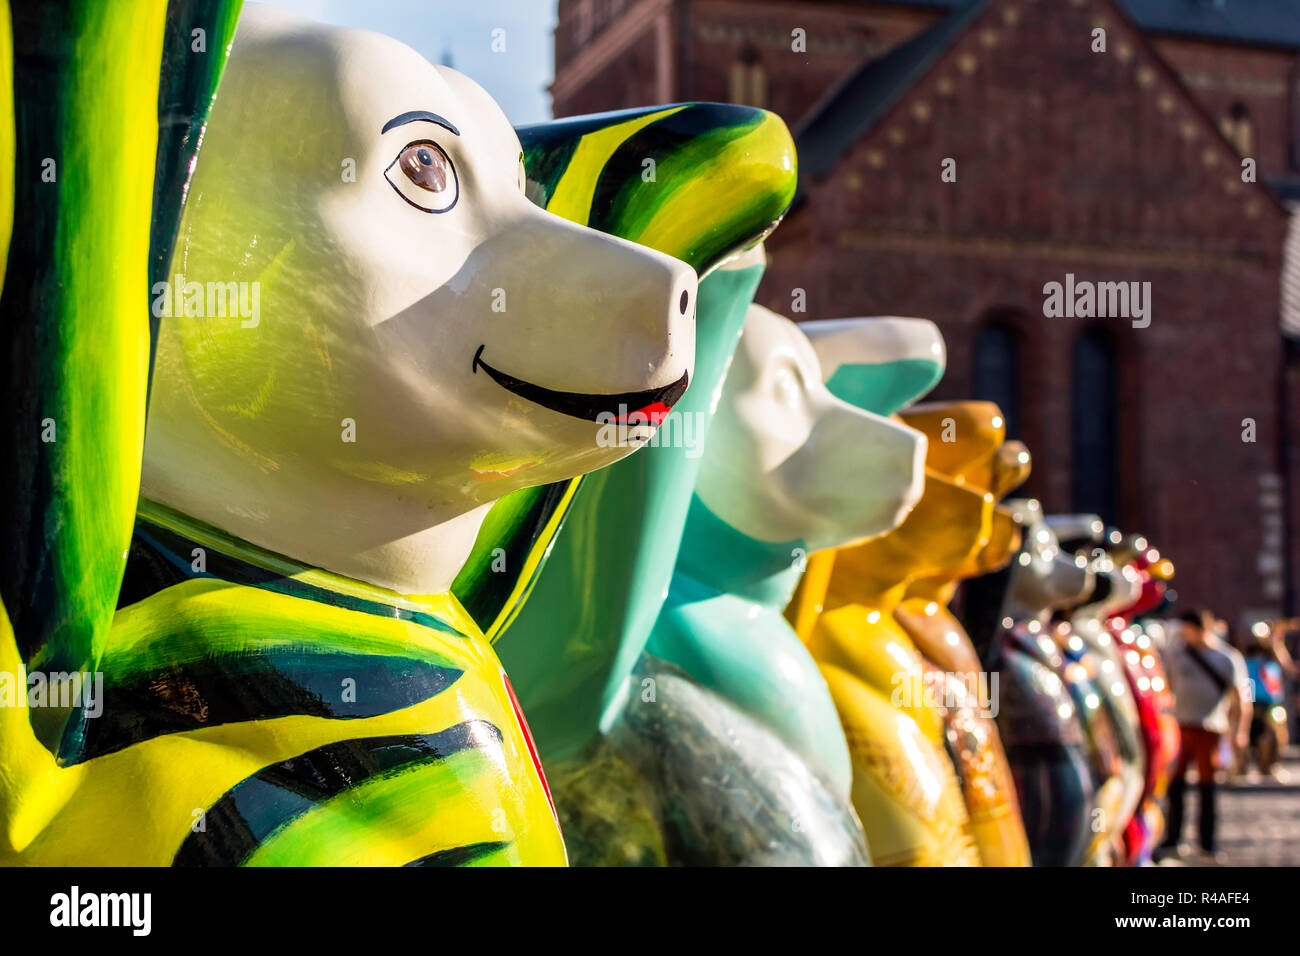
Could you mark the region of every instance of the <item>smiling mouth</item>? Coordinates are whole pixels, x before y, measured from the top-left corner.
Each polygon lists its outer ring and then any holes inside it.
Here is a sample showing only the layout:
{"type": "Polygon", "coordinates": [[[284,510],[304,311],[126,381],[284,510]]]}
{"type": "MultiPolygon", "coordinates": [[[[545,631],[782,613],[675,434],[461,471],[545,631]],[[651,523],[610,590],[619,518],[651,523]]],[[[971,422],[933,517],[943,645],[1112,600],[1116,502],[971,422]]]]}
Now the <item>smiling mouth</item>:
{"type": "Polygon", "coordinates": [[[509,391],[538,405],[569,416],[594,422],[641,423],[659,425],[686,391],[690,373],[684,372],[680,379],[664,387],[640,391],[608,394],[592,394],[552,390],[520,379],[496,369],[480,358],[486,346],[481,344],[475,354],[472,367],[475,374],[481,368],[496,382],[509,391]]]}

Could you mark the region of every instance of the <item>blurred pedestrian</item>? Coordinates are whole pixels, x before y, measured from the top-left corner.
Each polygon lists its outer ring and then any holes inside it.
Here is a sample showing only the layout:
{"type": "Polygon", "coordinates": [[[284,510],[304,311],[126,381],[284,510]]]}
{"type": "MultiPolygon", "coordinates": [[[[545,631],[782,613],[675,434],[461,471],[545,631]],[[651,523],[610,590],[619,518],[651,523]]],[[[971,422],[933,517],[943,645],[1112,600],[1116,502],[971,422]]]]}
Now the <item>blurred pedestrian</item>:
{"type": "Polygon", "coordinates": [[[1270,775],[1280,782],[1287,782],[1287,775],[1279,760],[1287,745],[1289,737],[1285,677],[1296,678],[1298,670],[1285,645],[1285,634],[1296,629],[1299,623],[1294,618],[1266,624],[1257,624],[1247,639],[1244,654],[1253,693],[1253,714],[1250,730],[1250,747],[1243,762],[1243,770],[1253,758],[1260,773],[1270,775]]]}
{"type": "Polygon", "coordinates": [[[1190,610],[1181,615],[1173,639],[1167,642],[1163,658],[1174,699],[1182,743],[1169,788],[1168,830],[1161,846],[1162,855],[1180,852],[1188,765],[1195,763],[1200,801],[1198,835],[1201,850],[1210,857],[1216,856],[1216,771],[1220,762],[1220,744],[1225,738],[1240,747],[1248,746],[1252,710],[1249,677],[1243,656],[1216,634],[1218,623],[1207,610],[1190,610]]]}

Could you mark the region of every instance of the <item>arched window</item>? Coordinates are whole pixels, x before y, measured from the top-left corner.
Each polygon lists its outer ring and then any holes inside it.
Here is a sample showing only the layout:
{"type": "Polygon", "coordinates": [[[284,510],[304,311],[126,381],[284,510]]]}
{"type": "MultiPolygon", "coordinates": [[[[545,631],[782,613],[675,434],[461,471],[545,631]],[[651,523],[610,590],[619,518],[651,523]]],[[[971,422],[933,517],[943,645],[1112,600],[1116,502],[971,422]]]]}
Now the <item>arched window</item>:
{"type": "Polygon", "coordinates": [[[1118,466],[1119,446],[1119,372],[1114,339],[1107,330],[1096,327],[1083,331],[1075,341],[1072,358],[1071,421],[1072,509],[1078,513],[1096,513],[1109,524],[1119,524],[1118,466]]]}
{"type": "Polygon", "coordinates": [[[984,325],[977,334],[974,342],[972,379],[973,395],[976,399],[994,402],[1001,408],[1006,424],[1007,438],[1021,438],[1020,399],[1022,376],[1019,339],[1015,331],[1005,322],[994,320],[984,325]]]}
{"type": "Polygon", "coordinates": [[[751,45],[746,45],[738,59],[731,64],[729,83],[729,99],[733,103],[761,108],[765,108],[767,103],[767,78],[756,49],[751,45]]]}

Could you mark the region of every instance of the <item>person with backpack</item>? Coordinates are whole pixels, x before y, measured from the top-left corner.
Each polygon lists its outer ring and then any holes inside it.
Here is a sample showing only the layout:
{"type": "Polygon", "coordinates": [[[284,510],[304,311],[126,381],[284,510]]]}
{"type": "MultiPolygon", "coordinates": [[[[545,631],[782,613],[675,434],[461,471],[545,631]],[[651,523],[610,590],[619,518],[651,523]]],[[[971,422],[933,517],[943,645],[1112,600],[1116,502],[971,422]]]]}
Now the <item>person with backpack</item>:
{"type": "Polygon", "coordinates": [[[1226,736],[1240,749],[1248,746],[1252,711],[1250,682],[1244,657],[1215,633],[1216,620],[1207,610],[1197,609],[1182,613],[1176,631],[1164,649],[1164,662],[1175,701],[1175,712],[1180,727],[1182,743],[1169,788],[1168,831],[1160,848],[1163,856],[1183,854],[1180,843],[1182,833],[1187,769],[1194,762],[1196,767],[1200,805],[1198,834],[1201,851],[1212,860],[1217,860],[1216,836],[1216,773],[1221,744],[1226,736]]]}

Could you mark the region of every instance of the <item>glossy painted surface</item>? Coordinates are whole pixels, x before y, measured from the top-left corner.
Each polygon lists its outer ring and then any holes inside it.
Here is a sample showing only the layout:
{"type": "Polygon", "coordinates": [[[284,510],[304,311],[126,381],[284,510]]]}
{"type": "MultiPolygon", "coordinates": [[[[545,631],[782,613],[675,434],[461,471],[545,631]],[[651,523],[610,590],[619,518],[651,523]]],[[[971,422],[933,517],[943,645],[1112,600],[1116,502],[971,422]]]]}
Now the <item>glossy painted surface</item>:
{"type": "Polygon", "coordinates": [[[1032,862],[1010,767],[994,717],[999,691],[992,686],[960,622],[946,608],[925,597],[905,597],[895,612],[895,618],[925,658],[925,674],[941,704],[946,746],[959,779],[973,837],[982,862],[988,866],[1028,866],[1032,862]]]}
{"type": "MultiPolygon", "coordinates": [[[[646,650],[677,665],[773,730],[839,794],[847,798],[851,777],[850,761],[836,712],[814,662],[782,614],[803,569],[807,552],[882,533],[895,526],[919,499],[926,440],[922,434],[832,397],[822,383],[824,372],[808,339],[796,324],[761,307],[752,305],[726,381],[703,460],[670,593],[646,650]],[[872,500],[863,502],[857,490],[864,486],[878,489],[872,500]]],[[[867,339],[875,319],[855,323],[867,339]]],[[[873,356],[877,365],[885,363],[890,354],[882,349],[873,356]]]]}
{"type": "MultiPolygon", "coordinates": [[[[300,424],[299,443],[313,441],[311,427],[343,414],[342,399],[365,399],[365,417],[353,417],[357,430],[357,460],[340,462],[338,450],[322,464],[326,486],[334,492],[354,479],[366,482],[375,501],[349,494],[344,532],[365,517],[367,536],[381,541],[394,536],[374,550],[341,554],[335,562],[312,550],[310,532],[296,551],[326,568],[409,594],[439,590],[455,571],[453,589],[496,637],[527,710],[537,703],[548,728],[546,707],[535,698],[561,691],[567,716],[602,707],[599,686],[585,697],[563,693],[565,678],[586,676],[580,666],[557,672],[555,662],[568,649],[582,646],[581,610],[601,590],[582,578],[581,593],[563,592],[564,614],[551,608],[536,619],[543,633],[528,638],[529,615],[517,616],[553,543],[563,566],[565,536],[554,537],[567,509],[570,530],[608,512],[598,501],[611,473],[601,473],[591,485],[574,483],[524,491],[491,510],[469,510],[528,483],[562,477],[627,455],[641,446],[653,429],[626,419],[641,413],[657,424],[673,409],[661,393],[653,404],[624,394],[683,382],[694,358],[693,326],[697,307],[693,272],[661,252],[679,253],[702,271],[763,236],[788,203],[793,188],[793,154],[783,125],[763,111],[728,106],[688,105],[580,119],[520,131],[526,181],[518,177],[514,132],[502,127],[498,109],[459,75],[411,61],[408,50],[381,38],[348,41],[350,54],[335,85],[349,91],[341,130],[312,126],[303,135],[341,139],[357,154],[358,182],[299,200],[319,227],[337,229],[338,261],[362,275],[355,287],[329,290],[344,279],[320,271],[334,311],[313,319],[326,349],[307,354],[307,366],[284,372],[292,387],[266,395],[261,417],[244,436],[250,445],[267,421],[274,425],[276,403],[316,395],[328,400],[316,416],[300,424]],[[404,171],[408,152],[436,148],[443,191],[456,187],[457,197],[440,196],[441,212],[413,210],[412,201],[431,199],[392,178],[404,171]],[[405,537],[384,522],[414,517],[398,507],[425,492],[436,502],[418,512],[434,526],[405,537]],[[399,417],[383,410],[385,400],[434,416],[410,431],[410,410],[399,417]],[[647,153],[657,161],[658,188],[645,188],[642,162],[647,153]],[[587,222],[661,249],[660,253],[584,228],[587,222]],[[387,400],[375,381],[383,381],[381,362],[398,366],[387,374],[395,386],[387,400]],[[434,111],[441,121],[404,122],[412,108],[434,111]],[[357,345],[378,340],[379,353],[351,360],[357,345]],[[600,410],[592,398],[608,398],[608,418],[589,421],[600,410]],[[404,441],[389,440],[384,430],[403,422],[404,441]],[[497,166],[507,147],[512,150],[509,178],[497,166]],[[524,195],[573,221],[574,225],[530,205],[524,195]],[[407,124],[421,129],[422,141],[407,144],[407,124]],[[354,213],[380,209],[373,222],[358,222],[354,213]],[[489,333],[509,323],[510,335],[495,341],[489,333]],[[312,386],[292,386],[292,375],[310,376],[312,386]],[[380,431],[367,439],[361,429],[367,419],[380,431]],[[406,76],[405,85],[384,79],[396,70],[406,76]],[[504,293],[501,315],[493,315],[496,293],[504,293]],[[462,364],[456,344],[470,345],[462,364]],[[641,379],[620,376],[633,367],[641,379]]],[[[319,71],[334,69],[328,53],[345,40],[273,17],[252,33],[243,51],[277,86],[311,85],[319,71]]],[[[313,270],[323,254],[285,233],[260,238],[282,248],[271,257],[273,277],[313,270]]],[[[718,271],[715,299],[724,318],[733,300],[747,302],[757,278],[755,267],[718,271]]],[[[574,531],[584,562],[623,552],[626,529],[606,521],[598,534],[615,534],[621,548],[601,548],[588,532],[574,531]]],[[[206,192],[196,183],[193,208],[221,217],[234,201],[216,175],[206,192]]],[[[247,175],[248,165],[280,160],[271,146],[252,157],[234,149],[233,162],[247,175]]],[[[716,377],[732,343],[724,335],[707,351],[716,377]]],[[[279,471],[309,458],[293,446],[279,471]]],[[[225,98],[241,102],[238,69],[225,98]]],[[[234,115],[255,126],[251,100],[234,115]]],[[[531,592],[545,604],[549,590],[543,585],[531,592]]],[[[303,539],[294,526],[282,529],[286,538],[303,539]]],[[[221,157],[220,143],[212,135],[207,147],[221,157]]],[[[269,541],[265,521],[254,532],[269,541]]]]}
{"type": "Polygon", "coordinates": [[[1128,623],[1121,618],[1110,618],[1107,625],[1122,653],[1127,677],[1138,701],[1146,760],[1141,809],[1125,830],[1125,845],[1131,864],[1137,865],[1150,860],[1152,852],[1163,834],[1164,822],[1160,802],[1166,791],[1181,742],[1172,691],[1167,681],[1160,653],[1165,637],[1164,625],[1158,620],[1128,623]]]}
{"type": "MultiPolygon", "coordinates": [[[[138,494],[150,328],[141,302],[148,276],[151,207],[158,134],[158,98],[168,4],[163,0],[129,0],[112,8],[99,4],[3,4],[0,14],[0,250],[8,253],[0,315],[6,341],[0,383],[4,445],[14,452],[0,469],[0,489],[6,502],[0,557],[0,591],[21,659],[32,670],[93,671],[106,639],[138,494]]],[[[80,731],[80,715],[60,709],[30,714],[41,745],[55,753],[80,731]]],[[[174,204],[161,212],[174,228],[178,209],[174,204]]]]}
{"type": "MultiPolygon", "coordinates": [[[[834,398],[820,381],[826,373],[802,328],[760,307],[753,307],[717,404],[671,587],[637,673],[643,685],[669,683],[672,698],[632,695],[596,754],[559,795],[567,833],[580,859],[608,859],[603,847],[621,846],[634,839],[630,833],[616,839],[613,794],[643,791],[660,808],[654,826],[662,830],[665,861],[702,863],[833,863],[846,866],[868,862],[849,792],[849,760],[840,723],[823,678],[781,612],[801,571],[809,543],[837,535],[839,541],[880,532],[911,504],[919,478],[924,440],[920,434],[834,398]],[[615,759],[635,768],[641,783],[634,789],[601,770],[615,759]],[[877,507],[864,507],[859,496],[843,494],[864,484],[882,489],[877,507]]],[[[917,385],[915,358],[881,335],[876,319],[838,323],[853,341],[859,381],[871,375],[887,388],[893,379],[910,379],[913,387],[928,388],[943,370],[928,349],[929,374],[917,385]]],[[[915,321],[932,344],[940,343],[933,324],[915,321]]]]}
{"type": "MultiPolygon", "coordinates": [[[[918,505],[896,531],[859,545],[813,555],[801,587],[787,612],[825,674],[846,729],[854,766],[854,801],[877,864],[981,863],[961,784],[946,751],[949,731],[965,735],[971,757],[966,766],[996,767],[992,728],[966,720],[972,713],[955,707],[952,725],[944,724],[948,715],[924,689],[936,670],[894,615],[912,584],[943,590],[933,579],[969,569],[976,573],[994,532],[994,496],[989,488],[1004,488],[1023,477],[1022,447],[1002,451],[1004,432],[1000,414],[991,404],[970,402],[919,406],[901,413],[902,420],[929,435],[925,491],[918,505]]],[[[1015,818],[1003,771],[992,770],[986,784],[1000,780],[1003,794],[980,805],[985,818],[1015,818]]],[[[998,840],[996,823],[983,834],[990,846],[998,840]]]]}
{"type": "Polygon", "coordinates": [[[1051,611],[1075,606],[1090,594],[1094,585],[1093,572],[1072,553],[1064,553],[1055,534],[1045,522],[1041,505],[1034,499],[1018,499],[1008,504],[1021,527],[1023,544],[1020,554],[1014,563],[1004,606],[1005,613],[1015,619],[1037,619],[1044,622],[1051,611]]]}
{"type": "Polygon", "coordinates": [[[813,344],[828,391],[836,397],[857,407],[881,415],[892,415],[921,398],[935,386],[946,368],[947,356],[946,345],[936,325],[928,319],[891,317],[855,318],[801,321],[800,328],[813,344]]]}
{"type": "Polygon", "coordinates": [[[1083,729],[1094,789],[1093,818],[1090,822],[1091,837],[1086,858],[1088,865],[1112,865],[1114,842],[1132,811],[1126,806],[1130,784],[1126,778],[1121,731],[1108,700],[1109,681],[1104,685],[1103,661],[1098,653],[1073,633],[1068,623],[1062,622],[1046,630],[1060,655],[1054,658],[1054,665],[1073,701],[1083,729]]]}
{"type": "Polygon", "coordinates": [[[1043,635],[1037,621],[1019,621],[997,633],[984,660],[985,666],[1000,673],[1001,703],[998,715],[998,726],[1012,771],[1034,866],[1078,866],[1088,858],[1095,793],[1082,726],[1072,700],[1056,669],[1063,663],[1053,643],[1043,635]]]}
{"type": "Polygon", "coordinates": [[[572,823],[584,862],[867,865],[859,812],[879,864],[1026,863],[1102,861],[1120,826],[1131,863],[1149,855],[1170,758],[1171,704],[1156,650],[1159,625],[1135,620],[1161,604],[1172,568],[1132,534],[1098,553],[1065,542],[1096,533],[1089,515],[1044,522],[1035,502],[994,505],[1028,471],[1025,449],[1004,441],[996,408],[972,401],[902,410],[942,373],[945,347],[930,322],[893,318],[792,324],[750,303],[762,272],[761,243],[794,195],[794,148],[780,119],[749,107],[684,103],[512,129],[477,86],[386,38],[316,26],[267,8],[248,14],[208,127],[240,3],[184,0],[0,7],[0,234],[9,254],[1,305],[14,466],[0,470],[12,507],[0,573],[0,673],[83,669],[103,677],[101,710],[0,706],[0,864],[555,865],[567,859],[558,822],[572,823]],[[999,570],[1013,554],[1001,629],[984,661],[946,606],[959,579],[999,570]],[[1004,680],[997,724],[958,676],[983,669],[1004,680]],[[56,182],[14,175],[49,153],[61,158],[56,182]],[[192,57],[186,38],[195,26],[208,32],[211,56],[192,57]],[[540,755],[560,771],[561,806],[551,799],[540,755]],[[518,697],[541,717],[538,752],[518,697]],[[1047,625],[1051,609],[1069,609],[1071,625],[1047,625]],[[146,284],[162,314],[139,308],[146,284]]]}
{"type": "Polygon", "coordinates": [[[206,315],[178,314],[166,296],[151,396],[142,490],[145,497],[306,563],[405,593],[440,593],[450,587],[470,552],[488,505],[516,489],[565,479],[625,457],[653,432],[652,422],[631,425],[629,442],[602,444],[599,412],[618,418],[674,399],[661,393],[690,375],[694,357],[695,274],[683,262],[544,213],[525,197],[520,140],[494,102],[475,83],[385,36],[318,25],[269,7],[252,7],[241,21],[222,94],[214,108],[173,261],[173,273],[189,283],[244,283],[258,294],[258,314],[206,315]]]}
{"type": "MultiPolygon", "coordinates": [[[[201,128],[225,59],[224,36],[240,4],[131,1],[114,4],[0,4],[0,244],[7,253],[0,321],[6,337],[0,387],[6,407],[6,456],[0,475],[6,501],[3,556],[0,560],[0,671],[21,688],[37,672],[93,673],[102,666],[138,496],[150,342],[149,314],[142,306],[149,279],[151,238],[176,229],[195,144],[161,150],[160,89],[171,122],[201,128]],[[174,27],[207,27],[215,44],[209,57],[178,57],[174,27]]],[[[124,811],[125,789],[84,789],[84,769],[72,766],[96,707],[30,707],[21,693],[0,710],[0,862],[39,862],[36,844],[49,838],[51,822],[72,802],[85,798],[107,813],[124,811]]],[[[88,833],[65,830],[66,852],[73,855],[88,833]]]]}
{"type": "Polygon", "coordinates": [[[538,759],[502,668],[478,628],[447,590],[466,559],[487,505],[513,488],[570,477],[635,451],[686,386],[694,356],[695,272],[683,262],[544,213],[525,197],[520,141],[486,93],[386,37],[314,25],[268,8],[253,8],[241,24],[192,186],[169,276],[177,288],[152,289],[161,324],[144,461],[142,510],[122,602],[103,652],[104,712],[62,758],[68,768],[36,782],[55,790],[22,803],[20,860],[170,863],[564,863],[564,851],[538,759]],[[617,421],[643,412],[623,443],[599,442],[602,411],[617,421]]]}
{"type": "MultiPolygon", "coordinates": [[[[984,671],[970,637],[947,606],[960,579],[993,572],[1005,566],[1020,549],[1020,533],[1008,509],[994,507],[988,543],[959,565],[911,582],[894,615],[925,658],[928,678],[934,682],[944,720],[946,744],[959,778],[973,834],[983,864],[993,866],[1028,866],[1032,862],[1012,775],[995,720],[999,692],[984,671]]],[[[967,463],[962,476],[973,488],[987,492],[997,500],[1023,482],[1029,473],[1029,454],[1019,442],[1004,442],[982,463],[967,463]]]]}
{"type": "MultiPolygon", "coordinates": [[[[836,398],[825,388],[817,355],[803,332],[791,321],[757,305],[750,307],[742,337],[729,370],[696,483],[696,494],[701,503],[731,526],[768,545],[793,543],[807,553],[879,535],[897,526],[920,498],[926,438],[916,431],[836,398]],[[859,494],[860,485],[874,489],[869,497],[859,494]]],[[[868,330],[874,320],[865,319],[858,326],[868,330]]]]}
{"type": "Polygon", "coordinates": [[[405,597],[297,564],[171,512],[148,507],[141,516],[127,569],[123,599],[103,661],[102,715],[95,720],[74,763],[61,772],[76,784],[49,821],[11,862],[68,865],[90,862],[137,865],[563,865],[564,849],[545,787],[500,664],[471,621],[451,597],[405,597]],[[205,571],[194,571],[195,548],[204,556],[205,571]]]}
{"type": "MultiPolygon", "coordinates": [[[[1114,734],[1119,763],[1118,773],[1122,786],[1119,815],[1107,829],[1122,833],[1138,813],[1143,794],[1146,756],[1142,742],[1141,715],[1138,702],[1126,673],[1126,663],[1120,647],[1105,623],[1117,609],[1131,605],[1139,587],[1135,576],[1128,567],[1117,567],[1099,546],[1105,528],[1097,515],[1054,516],[1047,517],[1047,522],[1065,548],[1084,558],[1094,571],[1095,585],[1085,603],[1070,611],[1070,631],[1064,651],[1092,670],[1094,684],[1114,734]]],[[[1122,841],[1111,837],[1111,848],[1122,855],[1122,841]]]]}
{"type": "Polygon", "coordinates": [[[1160,807],[1181,742],[1172,691],[1166,677],[1160,653],[1166,639],[1163,621],[1141,616],[1156,612],[1165,605],[1168,582],[1174,574],[1173,563],[1163,558],[1140,535],[1127,535],[1117,542],[1108,542],[1107,554],[1126,576],[1127,590],[1114,603],[1104,624],[1122,653],[1126,674],[1138,702],[1146,758],[1141,810],[1125,830],[1125,849],[1133,866],[1150,861],[1152,852],[1164,833],[1164,821],[1160,807]]]}
{"type": "Polygon", "coordinates": [[[1086,699],[1090,691],[1085,672],[1069,668],[1048,619],[1052,610],[1078,605],[1093,590],[1092,572],[1072,554],[1064,554],[1036,499],[1008,501],[1008,509],[1021,529],[1022,546],[1007,575],[1001,618],[982,657],[987,668],[1001,673],[1002,703],[997,722],[1012,769],[1034,865],[1078,866],[1092,857],[1102,841],[1093,827],[1095,809],[1112,808],[1107,819],[1114,820],[1119,798],[1115,784],[1100,794],[1096,771],[1099,749],[1093,745],[1077,702],[1086,699]]]}
{"type": "MultiPolygon", "coordinates": [[[[494,104],[473,83],[384,37],[335,30],[259,8],[241,27],[175,254],[189,281],[248,277],[262,289],[260,318],[164,316],[146,452],[145,493],[275,553],[381,592],[366,600],[383,614],[400,601],[457,603],[443,592],[461,571],[488,504],[514,489],[572,476],[635,452],[679,397],[693,368],[696,289],[694,270],[679,261],[544,212],[526,198],[520,142],[494,104]],[[302,154],[319,165],[339,154],[355,160],[355,174],[327,187],[324,166],[286,186],[274,174],[302,154]],[[205,452],[201,478],[181,458],[198,446],[205,452]],[[623,426],[620,442],[601,440],[610,424],[623,426]],[[255,410],[235,396],[256,394],[255,410]]],[[[469,660],[445,686],[423,686],[414,662],[392,668],[388,732],[375,743],[386,752],[410,736],[473,734],[456,747],[424,741],[430,751],[384,774],[374,801],[361,786],[333,794],[317,828],[303,811],[293,824],[351,847],[353,861],[392,861],[421,847],[455,862],[563,862],[555,821],[520,720],[501,706],[502,670],[469,618],[454,614],[469,660]],[[447,812],[418,812],[437,791],[447,794],[447,812]],[[492,773],[458,766],[473,751],[492,773]],[[482,821],[499,822],[496,841],[481,839],[482,821]]],[[[262,845],[245,854],[210,855],[213,862],[260,862],[262,845]]],[[[279,715],[235,711],[241,729],[279,715]]],[[[309,859],[307,841],[274,859],[309,859]]],[[[329,734],[349,737],[357,728],[337,723],[329,734]]],[[[334,604],[330,587],[309,599],[334,604]]],[[[688,108],[676,108],[646,118],[666,120],[688,108]]],[[[287,688],[281,707],[294,708],[295,692],[287,688]]],[[[413,624],[439,629],[426,614],[413,624]]]]}
{"type": "MultiPolygon", "coordinates": [[[[1113,733],[1119,766],[1114,775],[1121,792],[1118,824],[1123,839],[1109,841],[1119,860],[1132,866],[1147,862],[1163,825],[1156,797],[1163,794],[1169,765],[1177,751],[1177,727],[1172,715],[1172,700],[1161,666],[1158,643],[1134,617],[1160,605],[1166,583],[1151,576],[1150,569],[1171,577],[1174,568],[1139,535],[1106,534],[1096,515],[1049,516],[1047,522],[1064,546],[1086,561],[1095,574],[1095,586],[1085,603],[1073,610],[1071,640],[1084,643],[1105,669],[1098,689],[1111,691],[1101,695],[1113,733]]],[[[1157,634],[1162,626],[1156,621],[1150,625],[1157,634]]],[[[1107,786],[1114,792],[1116,784],[1108,781],[1107,786]]]]}
{"type": "MultiPolygon", "coordinates": [[[[621,464],[584,477],[573,493],[563,529],[552,537],[536,536],[531,553],[548,544],[550,552],[528,584],[527,601],[502,623],[495,623],[496,648],[516,685],[546,762],[570,761],[603,729],[610,729],[637,688],[631,678],[666,594],[721,382],[763,268],[761,253],[751,252],[718,268],[718,260],[762,237],[780,218],[793,195],[795,179],[794,145],[783,123],[770,113],[745,107],[704,104],[666,111],[643,111],[561,121],[541,131],[550,147],[538,156],[536,199],[551,204],[569,194],[582,197],[564,213],[597,222],[623,236],[681,253],[703,274],[697,318],[697,348],[692,386],[662,428],[659,440],[621,464]],[[645,158],[656,158],[658,184],[648,188],[642,178],[645,158]]],[[[481,622],[502,620],[491,602],[466,601],[481,622]]]]}
{"type": "Polygon", "coordinates": [[[858,821],[846,797],[832,793],[802,758],[760,721],[670,664],[645,653],[631,675],[639,690],[594,749],[585,750],[579,767],[557,770],[557,799],[572,860],[579,863],[608,864],[858,866],[870,864],[858,821]]]}
{"type": "MultiPolygon", "coordinates": [[[[655,107],[571,118],[520,128],[529,198],[555,214],[652,247],[684,260],[703,277],[728,259],[727,273],[715,275],[701,288],[696,327],[701,331],[694,387],[668,419],[652,459],[594,477],[580,493],[580,479],[515,492],[493,506],[452,589],[493,641],[502,636],[513,622],[555,543],[557,564],[582,560],[568,535],[556,535],[570,505],[578,505],[569,531],[585,540],[600,540],[607,553],[613,541],[600,507],[606,496],[631,495],[646,479],[694,465],[708,424],[709,392],[718,380],[761,269],[761,253],[734,257],[775,227],[794,191],[794,149],[787,130],[776,116],[749,107],[709,103],[655,107]],[[685,460],[658,451],[685,440],[691,443],[685,460]]],[[[589,732],[604,705],[603,688],[587,695],[579,708],[551,696],[553,649],[549,624],[568,599],[583,600],[580,570],[549,577],[540,599],[550,602],[546,613],[530,614],[499,650],[508,658],[532,713],[557,702],[553,713],[540,713],[541,740],[549,751],[555,739],[576,726],[578,735],[589,732]]],[[[640,621],[657,599],[650,594],[629,597],[629,607],[611,607],[609,620],[585,632],[566,649],[585,679],[604,680],[615,661],[630,668],[640,648],[634,641],[623,652],[621,614],[640,621]]],[[[636,573],[657,550],[651,549],[625,573],[636,573]]],[[[629,436],[612,427],[601,434],[616,441],[629,436]]],[[[670,517],[681,507],[670,494],[665,506],[670,517]]],[[[657,516],[657,491],[646,506],[657,516]]],[[[666,478],[655,477],[647,487],[660,487],[666,478]]],[[[620,505],[621,510],[642,507],[634,501],[620,505]]]]}
{"type": "MultiPolygon", "coordinates": [[[[173,0],[168,4],[160,78],[158,113],[158,139],[150,245],[150,289],[158,281],[167,281],[183,208],[206,130],[208,113],[225,65],[242,6],[242,1],[173,0]],[[196,30],[201,30],[209,54],[195,55],[196,30]]],[[[151,312],[151,349],[156,344],[159,318],[151,312]]]]}

